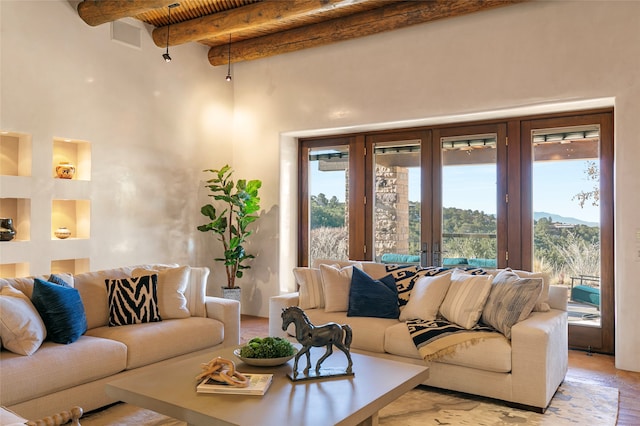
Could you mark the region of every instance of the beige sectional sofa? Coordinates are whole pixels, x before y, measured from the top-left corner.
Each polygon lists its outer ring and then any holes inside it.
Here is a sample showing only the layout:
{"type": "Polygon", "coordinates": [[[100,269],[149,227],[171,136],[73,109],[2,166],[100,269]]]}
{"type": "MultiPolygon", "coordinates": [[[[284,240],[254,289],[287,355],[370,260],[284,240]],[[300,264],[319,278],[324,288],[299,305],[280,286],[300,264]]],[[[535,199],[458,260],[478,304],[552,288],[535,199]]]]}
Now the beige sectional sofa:
{"type": "MultiPolygon", "coordinates": [[[[450,353],[428,361],[430,368],[430,376],[425,385],[494,398],[543,413],[564,377],[568,367],[567,288],[546,285],[540,295],[541,307],[512,326],[510,339],[502,335],[473,344],[460,346],[450,353]]],[[[330,322],[350,325],[353,330],[352,351],[417,364],[425,363],[408,330],[407,324],[399,319],[352,316],[348,316],[346,310],[329,312],[319,307],[304,310],[314,326],[330,322]]],[[[299,305],[300,293],[296,292],[272,297],[270,303],[269,332],[275,336],[286,336],[282,329],[281,313],[285,307],[299,305]]],[[[361,269],[373,278],[379,279],[388,274],[388,266],[370,262],[361,262],[361,269]]],[[[351,262],[319,261],[311,269],[318,268],[323,262],[335,264],[344,267],[351,262]]],[[[514,271],[523,276],[531,274],[522,271],[514,271]]],[[[486,273],[497,274],[497,270],[487,270],[486,273]]],[[[293,329],[289,328],[287,333],[293,337],[293,329]]],[[[357,374],[357,364],[353,369],[357,374]]],[[[542,274],[542,279],[549,280],[542,274]]]]}
{"type": "MultiPolygon", "coordinates": [[[[191,355],[225,346],[239,344],[240,328],[240,302],[205,295],[209,269],[174,265],[139,265],[95,272],[84,273],[73,276],[61,274],[62,278],[78,291],[86,314],[87,331],[71,344],[60,344],[45,340],[31,355],[23,355],[7,350],[4,340],[0,360],[0,404],[27,418],[40,418],[72,405],[81,406],[86,412],[115,402],[104,391],[105,383],[144,369],[149,366],[172,362],[191,355]],[[157,287],[159,311],[163,317],[161,321],[109,327],[110,313],[105,280],[125,278],[146,273],[152,274],[157,274],[157,287]]],[[[34,287],[34,278],[0,279],[0,290],[9,285],[31,298],[34,287]]]]}

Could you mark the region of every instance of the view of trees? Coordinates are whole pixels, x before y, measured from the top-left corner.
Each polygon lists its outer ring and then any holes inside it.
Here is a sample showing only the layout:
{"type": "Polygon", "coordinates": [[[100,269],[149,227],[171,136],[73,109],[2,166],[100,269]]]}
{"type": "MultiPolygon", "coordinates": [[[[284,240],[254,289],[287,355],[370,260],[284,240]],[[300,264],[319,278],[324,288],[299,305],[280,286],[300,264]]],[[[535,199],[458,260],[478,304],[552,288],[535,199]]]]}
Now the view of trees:
{"type": "Polygon", "coordinates": [[[348,259],[348,230],[345,224],[346,214],[346,206],[344,202],[340,202],[335,195],[331,199],[327,199],[325,194],[321,193],[317,195],[311,195],[310,200],[311,219],[310,246],[309,262],[315,259],[348,259]]]}
{"type": "MultiPolygon", "coordinates": [[[[599,276],[599,228],[594,226],[580,225],[564,225],[553,222],[552,217],[544,217],[534,221],[534,270],[550,272],[554,283],[567,283],[570,276],[585,275],[599,276]]],[[[443,247],[446,251],[445,257],[450,257],[492,259],[496,259],[496,217],[481,211],[445,207],[443,211],[443,247]],[[482,234],[476,237],[459,234],[482,234]],[[447,238],[446,234],[455,234],[447,238]]],[[[328,200],[323,193],[311,197],[311,255],[312,259],[323,258],[348,258],[348,233],[345,224],[345,203],[338,200],[335,196],[328,200]]],[[[420,250],[420,202],[409,202],[409,227],[410,231],[409,254],[418,254],[420,250]]],[[[593,194],[586,199],[594,201],[593,194]]]]}
{"type": "Polygon", "coordinates": [[[599,228],[585,225],[573,225],[569,227],[558,226],[549,218],[540,218],[534,224],[534,250],[536,269],[551,273],[555,283],[564,283],[570,276],[585,275],[599,276],[599,251],[600,237],[599,228]]]}
{"type": "Polygon", "coordinates": [[[323,227],[335,228],[345,226],[345,203],[338,200],[336,196],[332,196],[331,199],[327,199],[325,194],[321,193],[316,196],[312,194],[310,198],[311,218],[311,229],[323,227]]]}

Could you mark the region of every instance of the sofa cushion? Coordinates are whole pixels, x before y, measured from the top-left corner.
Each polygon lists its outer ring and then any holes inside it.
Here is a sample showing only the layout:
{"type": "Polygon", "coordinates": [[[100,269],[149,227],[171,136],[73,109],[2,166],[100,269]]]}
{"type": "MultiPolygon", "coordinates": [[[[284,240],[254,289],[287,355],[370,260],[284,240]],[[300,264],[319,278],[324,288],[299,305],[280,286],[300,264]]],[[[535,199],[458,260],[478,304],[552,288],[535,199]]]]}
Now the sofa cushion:
{"type": "Polygon", "coordinates": [[[32,355],[40,347],[46,336],[46,328],[39,314],[28,297],[18,290],[9,285],[3,285],[0,290],[0,338],[3,347],[19,355],[32,355]]]}
{"type": "MultiPolygon", "coordinates": [[[[440,363],[456,365],[488,371],[506,373],[511,371],[511,344],[503,335],[496,338],[486,339],[482,341],[465,347],[458,348],[455,353],[438,358],[434,363],[440,363]]],[[[394,355],[417,359],[421,358],[405,323],[400,323],[386,328],[384,339],[384,347],[386,352],[394,355]]]]}
{"type": "Polygon", "coordinates": [[[493,277],[492,275],[473,275],[461,270],[454,270],[451,276],[451,283],[447,293],[440,307],[440,314],[449,321],[453,322],[467,329],[471,329],[479,320],[486,301],[490,291],[493,277]]]}
{"type": "Polygon", "coordinates": [[[292,270],[298,287],[299,295],[299,305],[301,309],[324,308],[325,306],[324,296],[321,273],[319,268],[297,267],[292,270]]]}
{"type": "Polygon", "coordinates": [[[406,322],[398,322],[398,323],[390,326],[385,329],[384,336],[384,351],[391,354],[416,359],[422,359],[410,335],[406,322]]]}
{"type": "Polygon", "coordinates": [[[56,284],[66,287],[73,287],[73,276],[69,274],[59,275],[61,274],[51,274],[48,279],[47,281],[56,284]]]}
{"type": "Polygon", "coordinates": [[[185,318],[191,316],[187,306],[187,301],[185,294],[189,281],[190,266],[183,266],[175,268],[169,268],[163,269],[151,267],[137,268],[132,271],[132,276],[137,277],[153,273],[157,273],[157,288],[159,315],[162,319],[185,318]]]}
{"type": "Polygon", "coordinates": [[[118,326],[161,321],[158,309],[157,284],[157,274],[136,277],[105,280],[108,295],[109,307],[109,326],[118,326]]]}
{"type": "Polygon", "coordinates": [[[491,290],[482,314],[482,322],[489,325],[503,334],[509,339],[511,338],[511,327],[518,322],[527,318],[531,312],[543,288],[542,279],[538,278],[519,278],[519,276],[510,270],[504,270],[497,274],[492,283],[491,290]]]}
{"type": "Polygon", "coordinates": [[[131,369],[146,365],[180,355],[221,344],[224,338],[224,327],[222,322],[210,318],[194,317],[165,320],[161,322],[154,322],[116,327],[100,327],[87,331],[87,335],[109,339],[123,343],[127,348],[127,361],[126,368],[131,369]]]}
{"type": "Polygon", "coordinates": [[[47,331],[47,338],[55,343],[68,344],[75,342],[87,329],[87,323],[83,304],[77,289],[44,281],[38,278],[35,278],[32,300],[46,327],[47,331]]]}
{"type": "MultiPolygon", "coordinates": [[[[41,275],[25,277],[7,278],[0,278],[0,286],[9,285],[25,294],[31,300],[35,278],[39,278],[45,281],[52,282],[52,274],[47,275],[41,275]]],[[[71,287],[74,287],[74,279],[73,275],[66,273],[55,274],[57,278],[62,280],[71,287]]]]}
{"type": "Polygon", "coordinates": [[[512,356],[511,345],[508,339],[501,335],[496,338],[485,339],[482,341],[459,349],[453,354],[443,356],[434,362],[454,365],[493,372],[504,373],[509,373],[512,369],[512,356]]]}
{"type": "MultiPolygon", "coordinates": [[[[149,264],[145,265],[130,266],[90,272],[74,275],[74,287],[78,289],[84,304],[87,321],[88,329],[108,325],[109,319],[109,305],[105,283],[105,279],[118,279],[131,277],[134,269],[139,268],[152,268],[155,270],[166,268],[174,268],[178,266],[177,264],[149,264]]],[[[195,289],[193,285],[198,278],[197,274],[190,273],[190,289],[186,290],[189,293],[188,300],[193,300],[197,304],[191,303],[195,306],[189,306],[190,312],[201,312],[204,317],[204,288],[195,289]]]]}
{"type": "Polygon", "coordinates": [[[379,279],[390,274],[387,271],[387,265],[385,264],[375,262],[371,261],[361,261],[362,270],[370,276],[375,279],[379,279]]]}
{"type": "Polygon", "coordinates": [[[342,267],[332,265],[320,264],[320,270],[322,279],[323,291],[325,298],[325,311],[330,312],[346,312],[348,308],[349,298],[349,293],[353,268],[354,266],[362,268],[360,264],[356,264],[348,266],[342,267]]]}
{"type": "Polygon", "coordinates": [[[108,325],[109,319],[109,305],[105,283],[105,279],[112,279],[125,278],[130,276],[130,272],[123,269],[115,269],[108,271],[98,271],[79,274],[74,276],[75,286],[79,291],[85,307],[85,311],[88,329],[108,325]]]}
{"type": "Polygon", "coordinates": [[[48,341],[44,342],[38,351],[29,357],[19,356],[6,351],[0,353],[2,365],[0,372],[0,396],[2,405],[12,405],[27,400],[50,394],[72,387],[110,376],[124,370],[126,366],[127,349],[125,345],[115,341],[86,336],[81,336],[77,341],[70,345],[63,345],[48,341]]]}
{"type": "Polygon", "coordinates": [[[400,309],[402,310],[409,301],[412,289],[418,279],[423,276],[433,276],[444,273],[450,272],[450,269],[437,267],[426,267],[402,265],[386,265],[387,273],[392,275],[396,281],[396,285],[398,289],[398,294],[400,309]]]}
{"type": "Polygon", "coordinates": [[[400,314],[399,321],[406,321],[411,319],[434,320],[438,314],[439,308],[446,295],[451,282],[451,274],[447,273],[434,276],[424,276],[419,278],[415,283],[412,290],[410,299],[400,314]]]}
{"type": "Polygon", "coordinates": [[[549,293],[550,279],[548,274],[540,272],[532,272],[520,270],[513,270],[519,277],[524,278],[537,278],[542,279],[543,284],[543,288],[534,306],[533,311],[542,312],[546,312],[550,310],[549,301],[549,293]]]}
{"type": "Polygon", "coordinates": [[[349,299],[347,317],[367,317],[390,318],[398,319],[399,314],[397,290],[394,278],[390,275],[384,277],[379,280],[375,280],[358,268],[354,267],[353,270],[349,293],[349,299]]]}
{"type": "Polygon", "coordinates": [[[328,313],[321,309],[312,309],[305,312],[314,325],[319,326],[331,322],[335,322],[339,324],[349,324],[353,331],[353,338],[351,348],[381,353],[384,352],[384,341],[385,329],[392,325],[399,324],[397,319],[362,317],[347,317],[346,312],[338,312],[328,313]]]}

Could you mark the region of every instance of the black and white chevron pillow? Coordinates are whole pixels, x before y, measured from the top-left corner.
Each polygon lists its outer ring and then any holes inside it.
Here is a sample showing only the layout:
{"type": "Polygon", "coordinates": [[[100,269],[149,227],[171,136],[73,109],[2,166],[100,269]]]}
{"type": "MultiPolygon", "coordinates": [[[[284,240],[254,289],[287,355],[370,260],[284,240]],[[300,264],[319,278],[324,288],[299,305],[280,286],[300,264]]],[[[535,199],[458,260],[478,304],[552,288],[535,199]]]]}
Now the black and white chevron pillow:
{"type": "Polygon", "coordinates": [[[136,277],[117,279],[109,279],[105,280],[108,295],[109,309],[109,326],[118,326],[161,321],[158,308],[157,285],[157,274],[136,277]]]}

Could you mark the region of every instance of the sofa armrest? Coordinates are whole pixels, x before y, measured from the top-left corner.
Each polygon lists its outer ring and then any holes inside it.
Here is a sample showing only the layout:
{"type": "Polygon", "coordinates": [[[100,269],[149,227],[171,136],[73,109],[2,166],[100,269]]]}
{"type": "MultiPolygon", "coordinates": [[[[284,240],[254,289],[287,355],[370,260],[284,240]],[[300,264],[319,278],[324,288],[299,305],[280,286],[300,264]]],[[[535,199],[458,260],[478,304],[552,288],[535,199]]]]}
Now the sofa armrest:
{"type": "Polygon", "coordinates": [[[554,285],[550,285],[549,290],[549,304],[552,309],[567,311],[568,307],[568,293],[569,289],[564,286],[554,285]]]}
{"type": "Polygon", "coordinates": [[[555,309],[545,312],[534,312],[526,319],[513,326],[511,343],[512,347],[513,396],[516,401],[545,410],[557,388],[564,379],[568,368],[568,325],[567,312],[555,309]]]}
{"type": "Polygon", "coordinates": [[[297,306],[299,302],[299,292],[295,292],[271,297],[269,301],[269,336],[278,337],[287,337],[286,332],[282,330],[282,318],[281,320],[282,309],[292,306],[297,306]]]}
{"type": "Polygon", "coordinates": [[[206,313],[207,317],[221,321],[224,325],[224,338],[223,345],[226,346],[236,345],[240,344],[240,301],[210,296],[206,296],[205,301],[206,313]]]}

